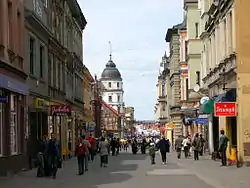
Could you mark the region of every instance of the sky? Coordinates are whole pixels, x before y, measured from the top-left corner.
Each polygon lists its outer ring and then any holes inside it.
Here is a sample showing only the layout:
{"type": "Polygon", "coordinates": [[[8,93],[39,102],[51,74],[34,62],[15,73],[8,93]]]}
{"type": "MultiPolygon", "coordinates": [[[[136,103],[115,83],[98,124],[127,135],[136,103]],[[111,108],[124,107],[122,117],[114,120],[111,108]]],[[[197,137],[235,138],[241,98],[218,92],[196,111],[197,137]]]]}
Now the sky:
{"type": "Polygon", "coordinates": [[[135,116],[136,120],[154,120],[154,106],[156,102],[156,89],[157,77],[159,73],[159,65],[166,49],[168,49],[168,45],[165,41],[165,36],[168,28],[181,22],[183,18],[183,0],[78,0],[87,21],[87,25],[84,31],[84,36],[83,40],[84,44],[84,63],[89,69],[93,76],[95,73],[99,78],[109,58],[109,41],[112,41],[112,54],[113,60],[122,75],[124,86],[124,101],[126,106],[133,106],[135,109],[135,116]]]}

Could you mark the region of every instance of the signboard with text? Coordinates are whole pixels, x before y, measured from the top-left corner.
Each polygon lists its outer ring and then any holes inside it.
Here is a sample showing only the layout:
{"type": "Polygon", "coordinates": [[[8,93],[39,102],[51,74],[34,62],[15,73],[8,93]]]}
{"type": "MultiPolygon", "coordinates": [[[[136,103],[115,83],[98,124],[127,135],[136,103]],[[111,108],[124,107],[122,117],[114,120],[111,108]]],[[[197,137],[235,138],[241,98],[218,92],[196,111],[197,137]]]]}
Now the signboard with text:
{"type": "Polygon", "coordinates": [[[214,107],[214,115],[217,117],[221,116],[228,117],[233,117],[237,116],[236,103],[234,102],[216,102],[214,107]]]}
{"type": "Polygon", "coordinates": [[[57,116],[71,116],[72,107],[69,105],[51,105],[51,114],[57,116]]]}

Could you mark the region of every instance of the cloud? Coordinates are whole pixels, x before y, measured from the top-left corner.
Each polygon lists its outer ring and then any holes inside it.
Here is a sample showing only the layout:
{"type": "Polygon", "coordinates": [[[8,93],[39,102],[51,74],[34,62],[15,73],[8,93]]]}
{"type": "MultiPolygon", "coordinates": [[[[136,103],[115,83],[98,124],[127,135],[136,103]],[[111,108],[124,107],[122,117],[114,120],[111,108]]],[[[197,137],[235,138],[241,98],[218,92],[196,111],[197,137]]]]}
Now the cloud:
{"type": "Polygon", "coordinates": [[[153,111],[155,102],[156,90],[156,84],[159,66],[161,58],[168,46],[164,40],[167,29],[173,25],[180,23],[182,20],[182,4],[183,0],[175,0],[170,3],[166,0],[128,0],[124,1],[110,0],[94,0],[88,1],[78,0],[88,22],[87,26],[84,32],[84,63],[90,70],[92,74],[100,75],[106,63],[109,59],[109,46],[108,41],[112,41],[113,59],[122,75],[124,83],[124,96],[126,105],[135,107],[136,115],[136,119],[154,119],[153,111]]]}

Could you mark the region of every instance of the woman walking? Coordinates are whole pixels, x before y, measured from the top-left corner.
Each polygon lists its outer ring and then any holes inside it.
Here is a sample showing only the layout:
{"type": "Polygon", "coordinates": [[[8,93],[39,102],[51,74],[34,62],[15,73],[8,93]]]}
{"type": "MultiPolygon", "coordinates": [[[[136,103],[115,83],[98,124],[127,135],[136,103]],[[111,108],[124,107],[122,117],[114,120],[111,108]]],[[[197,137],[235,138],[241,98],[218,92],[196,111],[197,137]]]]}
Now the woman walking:
{"type": "Polygon", "coordinates": [[[85,170],[85,163],[87,151],[87,146],[83,143],[83,139],[81,138],[79,138],[78,143],[76,145],[75,152],[75,156],[77,156],[78,165],[79,175],[83,175],[85,170]]]}
{"type": "Polygon", "coordinates": [[[108,162],[108,158],[109,144],[110,143],[106,142],[104,137],[102,137],[99,143],[100,155],[100,166],[103,167],[107,167],[108,162]]]}

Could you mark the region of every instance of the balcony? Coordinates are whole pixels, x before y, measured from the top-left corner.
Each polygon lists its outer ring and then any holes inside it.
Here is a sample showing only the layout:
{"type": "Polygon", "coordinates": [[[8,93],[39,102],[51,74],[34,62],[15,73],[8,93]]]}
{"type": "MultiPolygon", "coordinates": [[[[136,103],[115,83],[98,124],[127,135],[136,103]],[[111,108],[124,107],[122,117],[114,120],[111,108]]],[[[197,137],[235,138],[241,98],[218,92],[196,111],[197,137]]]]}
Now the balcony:
{"type": "Polygon", "coordinates": [[[163,96],[165,95],[160,95],[162,96],[158,96],[158,100],[159,104],[161,102],[167,102],[167,95],[163,96]]]}

